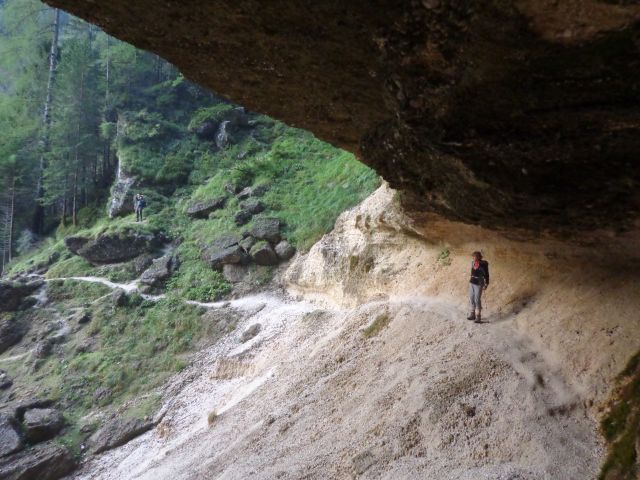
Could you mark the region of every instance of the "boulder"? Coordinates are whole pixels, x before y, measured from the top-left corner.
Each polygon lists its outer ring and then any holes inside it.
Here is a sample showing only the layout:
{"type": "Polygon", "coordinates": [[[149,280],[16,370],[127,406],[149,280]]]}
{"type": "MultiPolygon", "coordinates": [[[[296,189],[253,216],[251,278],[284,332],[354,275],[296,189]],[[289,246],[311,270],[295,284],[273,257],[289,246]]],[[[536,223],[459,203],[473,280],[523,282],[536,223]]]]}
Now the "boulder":
{"type": "Polygon", "coordinates": [[[240,342],[244,343],[250,340],[256,336],[261,331],[262,327],[262,325],[258,323],[252,325],[243,332],[240,338],[240,342]]]}
{"type": "Polygon", "coordinates": [[[108,216],[111,218],[129,214],[133,212],[133,195],[132,188],[136,181],[135,177],[130,175],[122,169],[121,164],[119,164],[117,175],[112,188],[107,210],[108,216]]]}
{"type": "Polygon", "coordinates": [[[247,252],[249,252],[251,248],[256,242],[257,240],[253,237],[249,235],[248,235],[239,242],[240,246],[247,252]]]}
{"type": "Polygon", "coordinates": [[[92,313],[90,309],[81,309],[74,313],[69,319],[70,322],[75,324],[82,325],[90,322],[92,317],[92,313]]]}
{"type": "Polygon", "coordinates": [[[257,197],[264,195],[270,188],[270,184],[262,184],[252,188],[254,189],[252,191],[252,196],[257,197]]]}
{"type": "Polygon", "coordinates": [[[223,208],[226,202],[226,197],[222,196],[209,200],[195,203],[189,206],[186,211],[187,215],[193,218],[197,218],[204,219],[208,217],[210,213],[216,210],[223,208]]]}
{"type": "Polygon", "coordinates": [[[151,253],[143,253],[137,257],[132,260],[132,265],[135,272],[138,277],[153,263],[154,257],[151,253]]]}
{"type": "Polygon", "coordinates": [[[26,437],[30,443],[37,443],[54,438],[64,425],[64,420],[62,415],[57,410],[49,408],[37,408],[27,410],[24,415],[23,425],[26,437]]]}
{"type": "Polygon", "coordinates": [[[238,283],[244,279],[248,272],[248,266],[239,264],[227,264],[223,266],[223,275],[225,279],[231,283],[238,283]]]}
{"type": "Polygon", "coordinates": [[[10,316],[11,317],[0,317],[0,353],[2,353],[20,341],[26,332],[27,330],[26,326],[15,318],[10,316]]]}
{"type": "Polygon", "coordinates": [[[176,259],[171,255],[166,255],[157,259],[153,260],[152,265],[146,270],[142,274],[140,278],[140,282],[145,285],[153,287],[157,287],[163,284],[171,275],[174,271],[176,266],[176,259]]]}
{"type": "Polygon", "coordinates": [[[277,255],[280,259],[284,261],[288,260],[294,256],[295,252],[295,248],[291,245],[286,240],[282,240],[274,248],[277,255]]]}
{"type": "Polygon", "coordinates": [[[0,478],[4,480],[57,480],[70,473],[76,468],[76,463],[70,452],[64,447],[48,442],[6,457],[0,459],[0,478]]]}
{"type": "Polygon", "coordinates": [[[65,243],[70,251],[84,258],[91,263],[97,265],[124,262],[132,259],[144,253],[154,251],[161,243],[162,239],[160,236],[140,233],[131,233],[127,234],[102,234],[93,239],[88,239],[81,237],[69,237],[65,238],[65,243]]]}
{"type": "Polygon", "coordinates": [[[239,200],[243,200],[249,198],[253,193],[253,189],[250,187],[245,187],[236,194],[236,196],[239,200]]]}
{"type": "Polygon", "coordinates": [[[23,448],[23,443],[20,434],[19,426],[15,418],[5,413],[0,413],[0,457],[2,457],[15,452],[23,448]]]}
{"type": "Polygon", "coordinates": [[[241,263],[247,255],[239,245],[241,238],[235,235],[225,234],[212,241],[211,245],[203,249],[202,254],[202,259],[215,269],[221,269],[224,264],[234,264],[241,263]]]}
{"type": "Polygon", "coordinates": [[[219,127],[219,123],[214,121],[209,120],[204,122],[192,130],[199,139],[203,140],[214,141],[219,127]]]}
{"type": "Polygon", "coordinates": [[[258,239],[265,240],[275,244],[279,242],[281,238],[280,233],[280,220],[276,218],[264,217],[254,219],[254,224],[251,230],[251,235],[258,239]]]}
{"type": "Polygon", "coordinates": [[[254,198],[249,199],[240,203],[240,208],[245,211],[249,212],[252,216],[253,215],[257,214],[265,210],[264,204],[260,201],[254,198]]]}
{"type": "Polygon", "coordinates": [[[94,454],[100,453],[117,447],[125,444],[131,440],[153,428],[156,424],[152,421],[148,421],[136,419],[126,419],[118,417],[108,422],[89,438],[89,445],[94,454]]]}
{"type": "Polygon", "coordinates": [[[0,369],[0,390],[8,389],[9,388],[13,385],[13,381],[4,370],[0,369]]]}
{"type": "MultiPolygon", "coordinates": [[[[26,298],[42,286],[44,282],[41,280],[33,280],[31,281],[25,280],[17,281],[0,281],[0,312],[16,311],[20,308],[26,298]]],[[[2,343],[1,338],[0,343],[2,343]]]]}
{"type": "Polygon", "coordinates": [[[17,404],[13,406],[15,418],[22,423],[25,414],[27,410],[39,408],[49,408],[54,405],[53,399],[33,398],[32,399],[24,400],[17,404]]]}
{"type": "Polygon", "coordinates": [[[251,256],[256,264],[266,266],[278,265],[278,257],[269,243],[265,241],[262,241],[257,243],[251,248],[250,252],[251,256]]]}
{"type": "Polygon", "coordinates": [[[46,339],[37,343],[33,351],[34,357],[38,359],[43,359],[50,355],[53,349],[53,342],[48,339],[46,339]]]}
{"type": "Polygon", "coordinates": [[[128,294],[122,289],[118,288],[112,291],[111,297],[112,305],[115,307],[122,307],[128,305],[128,294]]]}
{"type": "Polygon", "coordinates": [[[248,211],[244,210],[240,210],[235,214],[234,219],[235,222],[237,226],[241,226],[246,224],[250,221],[252,217],[252,213],[248,211]]]}

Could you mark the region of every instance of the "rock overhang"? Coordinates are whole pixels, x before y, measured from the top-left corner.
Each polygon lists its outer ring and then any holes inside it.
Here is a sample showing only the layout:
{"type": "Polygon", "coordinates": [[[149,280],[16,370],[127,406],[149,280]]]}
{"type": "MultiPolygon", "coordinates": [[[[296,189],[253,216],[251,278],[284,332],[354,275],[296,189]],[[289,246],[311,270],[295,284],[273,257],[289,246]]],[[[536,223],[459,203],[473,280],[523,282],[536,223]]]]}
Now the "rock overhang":
{"type": "Polygon", "coordinates": [[[139,47],[156,52],[178,66],[187,77],[240,104],[313,132],[320,138],[355,153],[364,162],[376,169],[401,195],[409,211],[431,211],[459,221],[493,227],[517,227],[531,230],[574,231],[602,228],[630,229],[640,215],[638,152],[640,148],[640,6],[625,1],[571,0],[507,0],[297,1],[220,0],[213,3],[195,0],[155,2],[150,0],[97,2],[86,0],[46,0],[102,27],[105,31],[139,47]]]}

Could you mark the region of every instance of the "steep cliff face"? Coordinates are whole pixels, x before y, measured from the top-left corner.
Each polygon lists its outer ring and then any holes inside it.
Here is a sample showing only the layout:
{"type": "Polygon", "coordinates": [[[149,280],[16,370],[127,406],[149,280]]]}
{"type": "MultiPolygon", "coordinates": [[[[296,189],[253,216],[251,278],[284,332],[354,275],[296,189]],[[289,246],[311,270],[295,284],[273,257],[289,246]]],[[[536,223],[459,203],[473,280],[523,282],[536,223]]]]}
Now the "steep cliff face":
{"type": "Polygon", "coordinates": [[[128,1],[46,0],[102,26],[107,32],[168,58],[190,78],[239,103],[311,131],[323,139],[357,153],[364,162],[374,167],[395,188],[401,190],[409,210],[438,212],[453,219],[490,226],[510,226],[571,231],[598,227],[631,228],[638,216],[640,201],[636,192],[640,179],[636,153],[640,150],[640,63],[638,59],[640,6],[627,2],[596,0],[555,2],[551,0],[451,1],[430,0],[323,2],[224,0],[213,3],[194,0],[179,2],[128,1]]]}

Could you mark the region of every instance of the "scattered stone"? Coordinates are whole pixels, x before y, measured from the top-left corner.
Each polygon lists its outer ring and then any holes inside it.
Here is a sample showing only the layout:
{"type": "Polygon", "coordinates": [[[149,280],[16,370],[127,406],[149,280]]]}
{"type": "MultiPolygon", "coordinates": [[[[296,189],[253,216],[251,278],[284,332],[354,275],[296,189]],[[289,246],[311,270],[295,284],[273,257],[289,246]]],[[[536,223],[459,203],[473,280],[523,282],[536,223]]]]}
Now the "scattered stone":
{"type": "Polygon", "coordinates": [[[35,358],[40,359],[45,358],[51,354],[53,345],[49,339],[45,339],[37,343],[33,351],[35,358]]]}
{"type": "Polygon", "coordinates": [[[223,208],[226,202],[226,197],[221,196],[216,198],[202,202],[198,202],[189,206],[186,211],[187,215],[193,218],[197,218],[204,219],[208,218],[209,214],[214,211],[223,208]]]}
{"type": "Polygon", "coordinates": [[[275,251],[277,255],[280,259],[284,261],[288,260],[294,256],[295,252],[295,248],[291,245],[285,240],[281,240],[275,247],[275,251]]]}
{"type": "Polygon", "coordinates": [[[86,309],[79,310],[70,317],[70,321],[77,324],[82,325],[87,323],[91,321],[92,315],[92,310],[86,309]]]}
{"type": "Polygon", "coordinates": [[[0,390],[8,389],[8,388],[12,386],[13,382],[13,381],[4,370],[0,369],[0,390]]]}
{"type": "Polygon", "coordinates": [[[154,259],[153,255],[149,253],[143,253],[137,257],[132,261],[134,270],[136,275],[139,276],[151,265],[154,259]]]}
{"type": "Polygon", "coordinates": [[[174,271],[177,263],[172,255],[166,255],[157,259],[153,260],[152,264],[148,269],[144,271],[140,278],[140,282],[143,284],[154,287],[160,286],[165,281],[169,278],[174,271]]]}
{"type": "Polygon", "coordinates": [[[64,421],[63,417],[57,410],[49,408],[37,408],[25,411],[23,423],[26,437],[31,443],[37,443],[54,438],[64,425],[64,421]]]}
{"type": "Polygon", "coordinates": [[[0,281],[0,312],[7,312],[19,310],[25,299],[43,285],[43,280],[26,281],[22,281],[0,281]]]}
{"type": "Polygon", "coordinates": [[[224,278],[231,283],[236,283],[240,282],[244,279],[248,272],[248,266],[239,264],[225,264],[222,271],[224,278]]]}
{"type": "Polygon", "coordinates": [[[239,340],[243,343],[247,342],[253,338],[258,335],[262,328],[261,324],[257,323],[252,325],[243,332],[239,340]]]}
{"type": "Polygon", "coordinates": [[[249,234],[239,242],[240,246],[248,253],[256,242],[257,240],[249,234]]]}
{"type": "Polygon", "coordinates": [[[2,353],[12,346],[19,342],[25,334],[27,329],[24,324],[12,316],[5,318],[0,317],[0,353],[2,353]]]}
{"type": "Polygon", "coordinates": [[[0,459],[0,478],[10,480],[57,480],[70,473],[76,468],[76,463],[70,452],[64,447],[49,442],[37,445],[31,449],[25,450],[10,456],[0,459]]]}
{"type": "Polygon", "coordinates": [[[240,208],[245,211],[249,212],[252,216],[253,215],[257,214],[265,210],[264,204],[260,201],[251,197],[250,199],[240,203],[240,208]]]}
{"type": "Polygon", "coordinates": [[[252,213],[248,211],[244,210],[240,210],[235,214],[234,219],[235,222],[237,226],[241,226],[246,224],[250,221],[252,217],[252,213]]]}
{"type": "Polygon", "coordinates": [[[278,265],[278,258],[276,254],[270,244],[264,241],[262,241],[257,243],[251,248],[250,252],[251,256],[256,264],[266,266],[278,265]]]}
{"type": "Polygon", "coordinates": [[[241,190],[241,191],[237,193],[236,197],[240,200],[243,200],[248,198],[253,195],[253,191],[251,187],[246,187],[241,190]]]}
{"type": "Polygon", "coordinates": [[[122,289],[118,288],[112,291],[111,300],[114,307],[119,307],[126,306],[128,302],[128,294],[122,289]]]}
{"type": "Polygon", "coordinates": [[[354,472],[358,475],[364,474],[375,462],[375,457],[370,450],[366,450],[356,455],[352,459],[352,464],[354,472]]]}
{"type": "Polygon", "coordinates": [[[265,240],[275,244],[279,242],[281,238],[280,233],[280,220],[276,218],[263,217],[254,219],[254,224],[251,230],[251,235],[258,239],[265,240]]]}
{"type": "Polygon", "coordinates": [[[202,257],[213,269],[221,269],[224,264],[236,264],[242,262],[247,255],[239,245],[240,238],[234,235],[226,234],[215,239],[210,246],[206,247],[202,253],[202,257]]]}
{"type": "Polygon", "coordinates": [[[11,416],[5,413],[0,413],[0,457],[16,452],[23,448],[23,443],[19,431],[19,426],[16,420],[11,416]]]}
{"type": "Polygon", "coordinates": [[[95,344],[95,340],[92,338],[87,338],[76,346],[76,350],[75,348],[76,353],[86,353],[94,351],[96,345],[95,344]]]}
{"type": "Polygon", "coordinates": [[[111,397],[112,393],[111,389],[110,389],[106,387],[100,387],[95,390],[93,398],[95,403],[99,403],[111,397]]]}
{"type": "Polygon", "coordinates": [[[107,423],[89,438],[90,449],[97,454],[117,447],[125,444],[140,435],[146,432],[155,426],[155,422],[136,419],[131,419],[115,418],[107,423]]]}

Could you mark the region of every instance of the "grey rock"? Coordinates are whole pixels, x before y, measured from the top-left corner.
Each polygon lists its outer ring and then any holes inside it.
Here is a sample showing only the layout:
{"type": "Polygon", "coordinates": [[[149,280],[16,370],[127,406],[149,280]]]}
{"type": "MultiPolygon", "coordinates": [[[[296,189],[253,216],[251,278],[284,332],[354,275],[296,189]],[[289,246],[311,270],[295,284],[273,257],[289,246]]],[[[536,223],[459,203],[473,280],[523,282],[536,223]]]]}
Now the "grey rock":
{"type": "Polygon", "coordinates": [[[0,412],[0,457],[16,452],[23,448],[23,443],[19,431],[19,426],[15,418],[5,413],[0,412]]]}
{"type": "Polygon", "coordinates": [[[153,260],[152,265],[146,270],[142,274],[140,278],[141,283],[148,286],[157,287],[164,283],[171,275],[174,271],[176,262],[172,255],[166,255],[157,259],[153,260]]]}
{"type": "Polygon", "coordinates": [[[108,216],[111,218],[129,214],[133,212],[133,193],[132,188],[136,182],[136,178],[124,170],[120,164],[117,175],[112,188],[107,209],[108,216]]]}
{"type": "Polygon", "coordinates": [[[50,339],[46,339],[37,343],[33,351],[35,358],[40,359],[45,358],[51,354],[53,347],[53,343],[50,339]]]}
{"type": "Polygon", "coordinates": [[[13,317],[8,317],[0,320],[0,353],[2,353],[20,341],[28,329],[24,324],[13,317]]]}
{"type": "Polygon", "coordinates": [[[249,235],[248,236],[242,239],[239,244],[246,252],[249,252],[250,250],[257,241],[254,237],[253,237],[249,235]]]}
{"type": "Polygon", "coordinates": [[[361,475],[367,471],[376,461],[375,457],[370,450],[366,450],[352,457],[352,466],[354,471],[357,475],[361,475]]]}
{"type": "Polygon", "coordinates": [[[262,328],[262,325],[258,323],[252,325],[243,332],[240,338],[240,342],[244,343],[250,340],[256,336],[258,335],[262,328]]]}
{"type": "Polygon", "coordinates": [[[128,305],[128,294],[122,289],[118,288],[112,291],[111,300],[114,307],[120,307],[128,305]]]}
{"type": "Polygon", "coordinates": [[[27,410],[24,415],[23,425],[26,437],[31,443],[37,443],[54,438],[64,425],[64,421],[63,417],[57,410],[49,408],[36,408],[27,410]]]}
{"type": "Polygon", "coordinates": [[[2,390],[7,389],[11,387],[13,383],[13,381],[4,370],[0,369],[0,390],[2,390]]]}
{"type": "Polygon", "coordinates": [[[245,210],[240,210],[235,214],[234,219],[236,225],[241,226],[246,224],[250,221],[252,217],[252,213],[245,210]]]}
{"type": "Polygon", "coordinates": [[[64,447],[49,442],[37,445],[33,448],[0,459],[0,479],[7,480],[57,480],[73,471],[76,467],[76,463],[70,452],[64,447]]]}
{"type": "Polygon", "coordinates": [[[215,138],[215,143],[218,149],[222,149],[226,147],[230,143],[230,139],[229,128],[231,122],[229,120],[225,120],[220,123],[215,138]]]}
{"type": "Polygon", "coordinates": [[[150,253],[144,253],[132,260],[133,269],[138,276],[142,274],[152,263],[155,257],[150,253]]]}
{"type": "Polygon", "coordinates": [[[246,255],[239,243],[241,238],[235,235],[225,234],[212,241],[211,245],[204,248],[201,254],[204,261],[208,263],[213,269],[222,269],[223,265],[228,264],[236,264],[242,262],[246,255]]]}
{"type": "Polygon", "coordinates": [[[70,251],[84,258],[91,263],[96,265],[103,264],[118,263],[130,260],[142,254],[154,251],[162,242],[163,238],[159,235],[155,235],[136,233],[131,233],[126,235],[108,234],[102,234],[93,239],[80,237],[69,237],[65,238],[65,244],[70,251]]]}
{"type": "Polygon", "coordinates": [[[80,309],[69,318],[70,322],[75,323],[80,325],[85,324],[91,321],[92,315],[91,310],[87,309],[80,309]]]}
{"type": "Polygon", "coordinates": [[[0,281],[0,312],[16,311],[21,307],[26,298],[42,286],[44,282],[40,280],[27,281],[22,280],[18,281],[0,281]]]}
{"type": "Polygon", "coordinates": [[[204,122],[198,126],[193,130],[196,136],[202,140],[214,141],[219,127],[219,123],[211,120],[209,120],[204,122]]]}
{"type": "Polygon", "coordinates": [[[104,400],[112,396],[112,390],[106,387],[100,387],[95,390],[94,395],[94,402],[99,403],[104,400]]]}
{"type": "Polygon", "coordinates": [[[244,265],[236,264],[228,264],[223,266],[223,270],[222,270],[224,278],[231,283],[236,283],[240,282],[244,279],[248,272],[248,266],[244,265]]]}
{"type": "Polygon", "coordinates": [[[250,199],[240,203],[240,208],[245,211],[249,212],[252,216],[253,215],[257,214],[265,210],[264,204],[260,201],[251,197],[250,199]]]}
{"type": "Polygon", "coordinates": [[[52,399],[40,398],[33,398],[31,399],[22,401],[14,405],[14,415],[17,420],[21,422],[23,421],[26,410],[37,408],[49,408],[54,405],[54,401],[52,399]]]}
{"type": "Polygon", "coordinates": [[[252,258],[256,264],[266,266],[272,266],[278,264],[278,257],[269,243],[264,241],[256,243],[251,249],[250,252],[252,258]]]}
{"type": "Polygon", "coordinates": [[[262,184],[257,186],[253,188],[252,195],[252,196],[257,197],[264,195],[270,188],[270,185],[266,184],[262,184]]]}
{"type": "Polygon", "coordinates": [[[264,217],[259,218],[255,218],[253,226],[251,230],[251,235],[258,239],[265,240],[275,244],[279,242],[281,238],[280,233],[280,220],[276,218],[264,217]]]}
{"type": "Polygon", "coordinates": [[[249,198],[253,193],[253,189],[250,187],[246,187],[241,190],[241,191],[237,193],[236,197],[240,200],[243,200],[249,198]]]}
{"type": "Polygon", "coordinates": [[[295,252],[295,248],[291,245],[286,240],[282,240],[274,248],[277,255],[280,259],[284,261],[288,260],[294,256],[295,252]]]}
{"type": "Polygon", "coordinates": [[[198,202],[193,204],[188,207],[186,211],[187,215],[193,218],[199,218],[203,219],[208,217],[210,213],[216,210],[223,208],[226,202],[226,197],[222,196],[216,198],[202,202],[198,202]]]}
{"type": "Polygon", "coordinates": [[[124,419],[118,417],[108,422],[91,436],[88,443],[92,451],[97,454],[125,444],[131,440],[151,429],[155,426],[155,422],[136,419],[124,419]]]}

